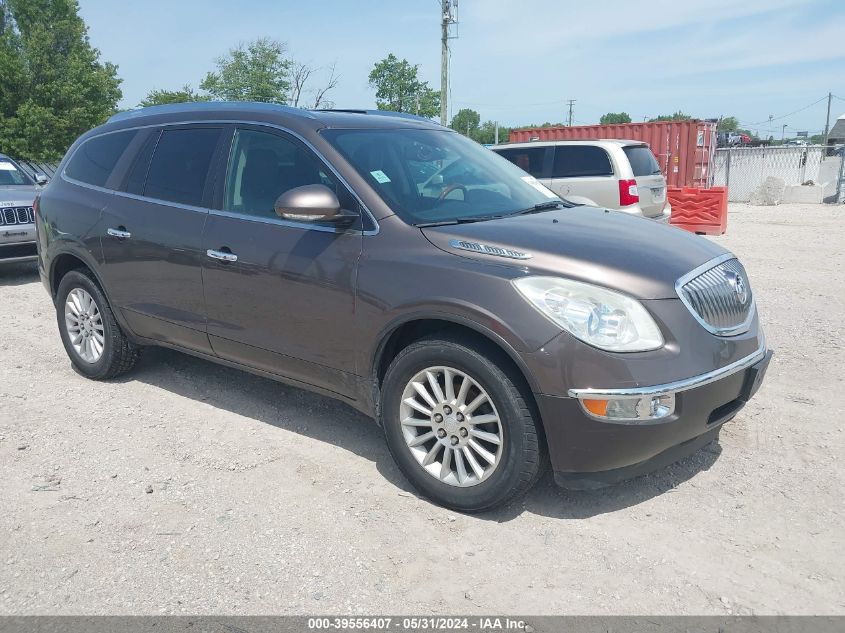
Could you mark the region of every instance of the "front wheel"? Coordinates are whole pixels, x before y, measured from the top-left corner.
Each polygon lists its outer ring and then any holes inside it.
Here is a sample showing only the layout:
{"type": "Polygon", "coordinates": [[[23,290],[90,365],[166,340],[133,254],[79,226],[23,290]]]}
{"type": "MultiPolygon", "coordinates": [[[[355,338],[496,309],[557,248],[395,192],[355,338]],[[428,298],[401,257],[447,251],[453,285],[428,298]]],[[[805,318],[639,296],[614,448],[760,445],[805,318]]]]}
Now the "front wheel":
{"type": "Polygon", "coordinates": [[[487,510],[503,504],[528,490],[541,473],[545,458],[535,419],[523,393],[515,383],[515,378],[496,364],[495,358],[469,343],[444,338],[419,341],[402,350],[390,365],[384,380],[381,419],[391,453],[405,476],[426,496],[440,504],[461,511],[470,512],[487,510]]]}

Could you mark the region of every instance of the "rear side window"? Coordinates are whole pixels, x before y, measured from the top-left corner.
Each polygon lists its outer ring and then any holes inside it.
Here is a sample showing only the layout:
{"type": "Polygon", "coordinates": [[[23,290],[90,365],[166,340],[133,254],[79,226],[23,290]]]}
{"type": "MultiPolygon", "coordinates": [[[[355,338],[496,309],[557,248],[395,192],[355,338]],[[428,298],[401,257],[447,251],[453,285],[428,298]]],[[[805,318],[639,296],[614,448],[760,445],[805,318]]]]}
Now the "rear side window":
{"type": "Polygon", "coordinates": [[[543,176],[543,168],[546,151],[546,147],[535,147],[531,148],[510,148],[493,150],[534,177],[539,178],[543,176]]]}
{"type": "Polygon", "coordinates": [[[68,177],[87,184],[104,187],[116,164],[136,134],[136,130],[106,134],[92,138],[84,142],[76,151],[65,169],[65,173],[68,177]]]}
{"type": "Polygon", "coordinates": [[[160,130],[155,130],[147,139],[133,160],[123,190],[129,193],[139,195],[143,193],[144,186],[152,155],[160,136],[160,130]]]}
{"type": "Polygon", "coordinates": [[[553,178],[593,177],[598,176],[613,176],[613,169],[609,157],[606,151],[598,147],[586,145],[572,145],[568,146],[556,146],[552,174],[553,178]]]}
{"type": "Polygon", "coordinates": [[[630,163],[635,177],[661,174],[661,170],[654,156],[649,147],[645,146],[627,146],[622,149],[627,156],[630,163]]]}
{"type": "Polygon", "coordinates": [[[203,194],[213,155],[221,132],[220,128],[187,128],[164,130],[155,149],[149,168],[143,195],[149,197],[186,205],[201,206],[203,201],[203,194]]]}

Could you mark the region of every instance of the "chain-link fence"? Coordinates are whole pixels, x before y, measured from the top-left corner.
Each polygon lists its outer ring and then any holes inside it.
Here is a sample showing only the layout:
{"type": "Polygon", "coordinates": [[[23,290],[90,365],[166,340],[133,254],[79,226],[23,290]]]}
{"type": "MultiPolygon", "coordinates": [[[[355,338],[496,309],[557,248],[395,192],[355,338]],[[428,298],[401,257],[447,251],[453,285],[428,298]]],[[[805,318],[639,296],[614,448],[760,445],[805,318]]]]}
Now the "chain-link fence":
{"type": "Polygon", "coordinates": [[[748,202],[756,190],[770,177],[781,179],[785,185],[798,185],[811,181],[817,184],[826,184],[822,181],[828,181],[831,195],[837,191],[837,178],[842,160],[841,156],[826,157],[826,148],[822,146],[788,146],[784,147],[751,147],[721,148],[716,150],[712,170],[714,186],[728,186],[729,201],[748,202]],[[822,164],[834,161],[835,166],[827,165],[822,168],[822,164]]]}

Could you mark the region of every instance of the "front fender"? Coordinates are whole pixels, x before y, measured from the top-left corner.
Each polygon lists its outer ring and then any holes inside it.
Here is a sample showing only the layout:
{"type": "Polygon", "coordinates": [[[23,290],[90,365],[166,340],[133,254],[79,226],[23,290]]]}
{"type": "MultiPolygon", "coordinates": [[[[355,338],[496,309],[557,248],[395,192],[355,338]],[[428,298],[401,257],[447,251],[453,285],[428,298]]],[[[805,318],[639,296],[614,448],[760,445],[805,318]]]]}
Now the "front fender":
{"type": "Polygon", "coordinates": [[[519,340],[513,332],[498,332],[484,325],[482,319],[469,317],[466,313],[460,314],[454,310],[447,310],[445,303],[441,309],[432,309],[409,311],[391,320],[378,335],[378,342],[369,365],[371,378],[375,378],[388,342],[391,338],[401,327],[414,322],[436,321],[448,323],[463,327],[473,331],[488,340],[507,355],[515,364],[528,382],[533,392],[538,390],[533,376],[524,362],[522,357],[513,344],[513,340],[519,340]]]}

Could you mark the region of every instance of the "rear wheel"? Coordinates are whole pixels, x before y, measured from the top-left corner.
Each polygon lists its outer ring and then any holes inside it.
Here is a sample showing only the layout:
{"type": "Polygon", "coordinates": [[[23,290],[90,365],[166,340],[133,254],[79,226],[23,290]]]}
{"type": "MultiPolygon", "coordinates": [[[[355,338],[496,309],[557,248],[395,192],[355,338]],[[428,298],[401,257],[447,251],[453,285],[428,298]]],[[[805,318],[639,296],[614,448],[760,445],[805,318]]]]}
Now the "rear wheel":
{"type": "Polygon", "coordinates": [[[113,378],[131,369],[139,357],[140,349],[129,341],[118,325],[105,296],[89,271],[82,269],[68,271],[59,284],[56,301],[57,319],[61,338],[67,353],[76,369],[88,378],[99,380],[113,378]]]}
{"type": "Polygon", "coordinates": [[[419,341],[402,350],[388,368],[383,387],[381,419],[392,455],[407,478],[425,495],[441,505],[467,512],[487,510],[505,503],[529,489],[541,473],[545,458],[536,422],[523,394],[512,378],[485,352],[463,341],[440,338],[419,341]]]}

